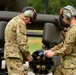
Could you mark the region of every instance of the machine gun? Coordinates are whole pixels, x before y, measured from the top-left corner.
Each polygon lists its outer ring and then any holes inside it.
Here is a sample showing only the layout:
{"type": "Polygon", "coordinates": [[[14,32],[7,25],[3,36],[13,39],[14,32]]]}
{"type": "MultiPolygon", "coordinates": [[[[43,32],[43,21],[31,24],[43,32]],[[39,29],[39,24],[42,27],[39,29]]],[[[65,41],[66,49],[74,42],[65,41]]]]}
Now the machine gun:
{"type": "Polygon", "coordinates": [[[62,38],[61,40],[60,32],[54,24],[50,23],[45,23],[44,28],[43,36],[42,41],[43,45],[42,48],[43,49],[37,50],[33,53],[32,54],[32,55],[34,59],[33,61],[29,63],[31,70],[37,75],[45,75],[49,74],[49,73],[54,71],[57,66],[59,65],[60,61],[60,57],[59,56],[55,56],[51,58],[49,58],[45,56],[44,55],[44,50],[49,49],[50,49],[54,46],[61,42],[62,38]]]}

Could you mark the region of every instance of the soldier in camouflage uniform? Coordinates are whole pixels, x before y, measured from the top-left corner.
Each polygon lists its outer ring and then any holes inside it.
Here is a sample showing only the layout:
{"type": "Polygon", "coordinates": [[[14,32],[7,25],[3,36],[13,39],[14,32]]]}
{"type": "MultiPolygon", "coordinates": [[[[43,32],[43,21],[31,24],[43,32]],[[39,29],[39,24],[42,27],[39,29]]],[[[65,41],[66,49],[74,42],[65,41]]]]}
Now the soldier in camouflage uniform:
{"type": "Polygon", "coordinates": [[[52,57],[56,55],[60,55],[61,59],[60,65],[55,69],[57,70],[55,70],[53,75],[76,75],[76,9],[73,7],[69,5],[67,6],[66,6],[60,10],[60,16],[61,16],[63,21],[67,24],[69,25],[69,26],[66,33],[65,32],[65,36],[64,41],[54,47],[49,50],[44,51],[44,55],[48,57],[48,58],[52,57]]]}
{"type": "Polygon", "coordinates": [[[33,57],[31,56],[29,51],[28,50],[27,40],[28,41],[26,34],[27,33],[27,29],[26,24],[30,24],[31,22],[32,21],[36,19],[36,14],[37,16],[35,9],[33,7],[27,6],[29,7],[25,7],[21,13],[17,16],[13,18],[13,19],[9,21],[5,29],[5,41],[4,54],[4,58],[6,62],[8,73],[8,75],[24,75],[23,60],[27,59],[29,62],[33,60],[33,57]]]}

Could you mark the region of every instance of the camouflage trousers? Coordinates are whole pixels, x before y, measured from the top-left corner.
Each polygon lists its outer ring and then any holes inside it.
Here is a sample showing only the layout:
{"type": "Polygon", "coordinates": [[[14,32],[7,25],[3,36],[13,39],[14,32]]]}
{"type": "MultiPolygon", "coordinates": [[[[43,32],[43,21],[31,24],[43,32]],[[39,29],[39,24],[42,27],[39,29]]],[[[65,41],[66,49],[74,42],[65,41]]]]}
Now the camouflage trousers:
{"type": "Polygon", "coordinates": [[[76,68],[72,69],[73,68],[65,68],[62,66],[58,66],[60,67],[57,67],[53,74],[54,75],[76,75],[76,68]]]}
{"type": "Polygon", "coordinates": [[[24,75],[24,71],[23,64],[21,60],[17,58],[9,58],[5,59],[7,67],[8,73],[8,75],[24,75]]]}

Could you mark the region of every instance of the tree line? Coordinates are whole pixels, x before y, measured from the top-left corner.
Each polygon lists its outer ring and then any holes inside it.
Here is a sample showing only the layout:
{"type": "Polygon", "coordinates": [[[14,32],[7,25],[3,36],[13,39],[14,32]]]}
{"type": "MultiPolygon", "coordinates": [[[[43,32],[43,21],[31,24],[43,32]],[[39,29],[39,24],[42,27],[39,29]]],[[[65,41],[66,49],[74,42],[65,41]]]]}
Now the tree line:
{"type": "MultiPolygon", "coordinates": [[[[67,5],[71,5],[76,8],[76,0],[47,0],[49,1],[48,4],[47,13],[45,14],[59,14],[60,9],[65,6],[67,5]]],[[[36,9],[38,13],[44,14],[46,2],[46,0],[28,0],[27,3],[28,6],[32,6],[36,9]]]]}

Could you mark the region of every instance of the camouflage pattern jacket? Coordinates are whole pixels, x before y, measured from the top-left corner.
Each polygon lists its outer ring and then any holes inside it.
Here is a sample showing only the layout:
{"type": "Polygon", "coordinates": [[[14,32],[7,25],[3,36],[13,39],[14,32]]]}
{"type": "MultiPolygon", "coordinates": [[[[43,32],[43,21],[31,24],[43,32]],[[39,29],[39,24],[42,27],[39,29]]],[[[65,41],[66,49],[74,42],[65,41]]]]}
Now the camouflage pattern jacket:
{"type": "Polygon", "coordinates": [[[70,26],[65,34],[65,37],[63,42],[59,44],[52,48],[51,49],[55,54],[56,55],[61,55],[61,65],[62,65],[66,68],[76,68],[76,21],[72,24],[70,25],[72,26],[70,26]]]}
{"type": "Polygon", "coordinates": [[[4,58],[12,57],[19,58],[22,60],[23,60],[23,57],[28,57],[30,54],[29,50],[28,52],[27,40],[26,31],[27,33],[26,25],[22,19],[21,19],[19,15],[13,18],[13,19],[9,21],[5,29],[5,33],[4,37],[5,35],[5,40],[4,53],[4,58]]]}

